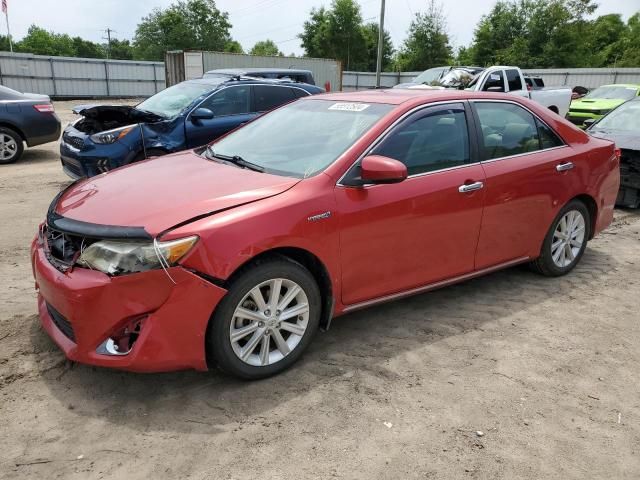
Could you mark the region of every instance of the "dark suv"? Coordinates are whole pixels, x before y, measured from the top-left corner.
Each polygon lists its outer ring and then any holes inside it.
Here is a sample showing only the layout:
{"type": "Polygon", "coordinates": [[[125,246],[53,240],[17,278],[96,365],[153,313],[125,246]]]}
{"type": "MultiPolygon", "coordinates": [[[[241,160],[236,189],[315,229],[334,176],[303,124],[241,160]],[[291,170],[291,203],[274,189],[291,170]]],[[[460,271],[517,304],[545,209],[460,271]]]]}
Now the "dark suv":
{"type": "Polygon", "coordinates": [[[136,161],[203,145],[249,121],[261,113],[301,97],[323,92],[322,88],[301,83],[221,75],[186,81],[168,88],[135,106],[91,105],[78,106],[72,110],[82,116],[64,129],[60,147],[61,161],[65,172],[72,178],[90,177],[136,161]]]}

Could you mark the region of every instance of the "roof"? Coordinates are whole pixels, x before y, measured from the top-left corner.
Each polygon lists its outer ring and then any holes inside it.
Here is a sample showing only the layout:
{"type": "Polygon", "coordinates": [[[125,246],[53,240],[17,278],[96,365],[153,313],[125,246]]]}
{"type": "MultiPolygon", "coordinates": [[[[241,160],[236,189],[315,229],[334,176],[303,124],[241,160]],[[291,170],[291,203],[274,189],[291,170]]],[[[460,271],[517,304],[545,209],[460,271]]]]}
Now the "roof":
{"type": "Polygon", "coordinates": [[[285,79],[276,79],[236,76],[238,77],[230,77],[226,80],[220,81],[220,77],[210,77],[187,80],[184,82],[209,85],[213,88],[224,84],[228,84],[232,82],[245,82],[263,84],[284,85],[302,87],[320,88],[313,85],[310,85],[285,79]]]}
{"type": "Polygon", "coordinates": [[[288,73],[302,72],[307,73],[311,73],[311,71],[306,69],[284,68],[262,67],[257,67],[253,68],[231,68],[215,69],[204,72],[208,74],[215,73],[233,75],[242,74],[246,74],[247,72],[266,73],[277,73],[281,72],[288,73]]]}
{"type": "MultiPolygon", "coordinates": [[[[474,98],[504,98],[503,96],[508,94],[498,94],[486,92],[477,92],[461,90],[447,89],[373,89],[369,90],[350,92],[330,93],[308,97],[310,99],[357,102],[376,103],[381,103],[395,105],[399,105],[409,101],[417,104],[426,103],[425,101],[457,100],[459,101],[474,98]]],[[[516,96],[509,96],[510,99],[516,96]]]]}

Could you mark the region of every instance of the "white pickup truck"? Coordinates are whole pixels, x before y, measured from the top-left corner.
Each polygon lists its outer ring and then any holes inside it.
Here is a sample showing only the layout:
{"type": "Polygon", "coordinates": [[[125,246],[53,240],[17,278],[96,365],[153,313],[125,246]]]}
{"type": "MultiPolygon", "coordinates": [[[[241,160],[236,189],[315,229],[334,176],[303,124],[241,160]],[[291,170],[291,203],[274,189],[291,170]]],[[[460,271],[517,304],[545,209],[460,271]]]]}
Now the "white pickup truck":
{"type": "Polygon", "coordinates": [[[563,117],[565,117],[568,112],[571,101],[572,90],[567,87],[547,87],[529,90],[521,70],[517,67],[509,66],[494,66],[486,69],[479,73],[467,87],[467,90],[479,91],[504,92],[529,98],[543,105],[563,117]]]}

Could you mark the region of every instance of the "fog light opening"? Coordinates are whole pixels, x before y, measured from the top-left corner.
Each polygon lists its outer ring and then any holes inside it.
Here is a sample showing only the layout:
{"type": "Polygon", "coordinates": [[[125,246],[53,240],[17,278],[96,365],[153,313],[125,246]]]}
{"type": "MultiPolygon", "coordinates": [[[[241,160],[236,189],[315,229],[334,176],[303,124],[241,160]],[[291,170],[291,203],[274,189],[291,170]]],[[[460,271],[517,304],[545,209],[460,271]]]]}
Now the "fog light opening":
{"type": "Polygon", "coordinates": [[[129,322],[122,328],[117,331],[104,341],[96,350],[98,354],[117,356],[123,356],[130,353],[140,334],[145,317],[139,317],[129,322]]]}

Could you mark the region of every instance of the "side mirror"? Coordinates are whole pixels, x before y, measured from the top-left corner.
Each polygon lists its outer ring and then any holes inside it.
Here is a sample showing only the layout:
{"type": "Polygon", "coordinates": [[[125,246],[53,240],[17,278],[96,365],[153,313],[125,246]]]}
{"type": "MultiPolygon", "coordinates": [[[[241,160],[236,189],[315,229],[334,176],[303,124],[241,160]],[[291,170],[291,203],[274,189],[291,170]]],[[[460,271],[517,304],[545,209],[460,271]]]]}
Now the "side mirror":
{"type": "Polygon", "coordinates": [[[378,184],[398,183],[406,179],[408,175],[406,166],[400,161],[387,157],[376,155],[369,155],[364,158],[361,163],[361,178],[364,182],[378,184]]]}
{"type": "Polygon", "coordinates": [[[201,120],[212,119],[214,116],[214,112],[207,108],[201,107],[196,109],[192,112],[190,117],[192,121],[195,120],[201,120]]]}
{"type": "Polygon", "coordinates": [[[596,121],[596,119],[591,118],[587,118],[583,123],[584,127],[587,128],[594,124],[596,121]]]}

